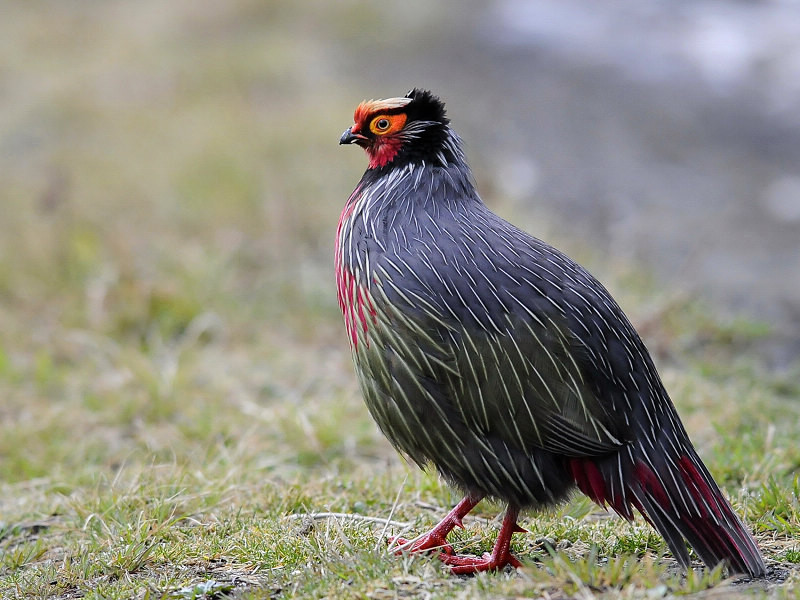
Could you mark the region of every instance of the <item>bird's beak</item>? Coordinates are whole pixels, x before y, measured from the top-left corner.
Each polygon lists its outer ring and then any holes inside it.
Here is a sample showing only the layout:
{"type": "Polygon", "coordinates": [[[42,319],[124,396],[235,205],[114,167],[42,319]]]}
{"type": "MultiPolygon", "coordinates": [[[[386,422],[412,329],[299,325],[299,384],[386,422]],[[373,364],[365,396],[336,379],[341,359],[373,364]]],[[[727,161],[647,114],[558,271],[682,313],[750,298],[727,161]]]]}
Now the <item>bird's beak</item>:
{"type": "Polygon", "coordinates": [[[339,143],[340,145],[345,144],[359,143],[365,141],[366,141],[366,137],[360,134],[352,132],[352,127],[345,130],[340,138],[339,143]]]}

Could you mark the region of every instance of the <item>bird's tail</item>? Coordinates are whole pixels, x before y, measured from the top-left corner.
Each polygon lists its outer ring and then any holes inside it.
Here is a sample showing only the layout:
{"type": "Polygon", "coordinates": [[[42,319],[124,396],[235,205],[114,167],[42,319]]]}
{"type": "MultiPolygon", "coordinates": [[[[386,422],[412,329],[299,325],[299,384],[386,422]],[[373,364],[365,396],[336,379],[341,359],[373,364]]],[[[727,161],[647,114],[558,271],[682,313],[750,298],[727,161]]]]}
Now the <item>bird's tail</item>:
{"type": "Polygon", "coordinates": [[[753,538],[736,515],[700,459],[690,448],[676,460],[663,454],[657,457],[638,455],[631,451],[628,456],[620,455],[609,461],[591,462],[584,460],[572,460],[570,466],[578,487],[594,500],[602,505],[607,504],[618,513],[629,520],[633,518],[631,507],[635,507],[664,538],[675,558],[685,567],[689,567],[689,557],[686,546],[687,541],[703,562],[712,567],[724,562],[733,571],[755,577],[765,576],[766,569],[762,556],[753,538]]]}

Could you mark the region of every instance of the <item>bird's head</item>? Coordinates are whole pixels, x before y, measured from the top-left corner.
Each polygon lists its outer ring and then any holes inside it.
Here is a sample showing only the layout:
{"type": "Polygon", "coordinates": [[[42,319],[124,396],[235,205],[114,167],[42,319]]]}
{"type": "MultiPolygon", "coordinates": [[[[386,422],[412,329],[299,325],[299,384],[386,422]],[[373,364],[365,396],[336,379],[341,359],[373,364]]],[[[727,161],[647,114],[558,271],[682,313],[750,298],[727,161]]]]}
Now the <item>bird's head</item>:
{"type": "Polygon", "coordinates": [[[354,114],[354,124],[342,134],[339,144],[358,144],[367,152],[371,169],[430,159],[443,154],[448,133],[448,120],[443,102],[429,91],[414,88],[404,97],[365,101],[358,105],[354,114]]]}

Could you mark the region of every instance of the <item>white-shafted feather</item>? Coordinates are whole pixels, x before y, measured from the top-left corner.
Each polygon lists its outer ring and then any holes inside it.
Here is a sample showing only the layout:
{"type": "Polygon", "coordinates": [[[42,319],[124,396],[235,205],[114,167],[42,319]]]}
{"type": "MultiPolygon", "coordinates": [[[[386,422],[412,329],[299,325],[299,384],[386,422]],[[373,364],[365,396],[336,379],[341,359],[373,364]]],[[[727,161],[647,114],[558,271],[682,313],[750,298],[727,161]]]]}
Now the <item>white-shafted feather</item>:
{"type": "MultiPolygon", "coordinates": [[[[430,141],[428,130],[444,128],[444,137],[422,157],[407,152],[407,161],[367,171],[343,213],[336,245],[339,291],[359,380],[370,412],[395,447],[419,465],[433,464],[442,474],[476,498],[488,495],[507,501],[512,508],[549,504],[563,498],[575,484],[592,498],[631,519],[633,507],[643,512],[663,535],[676,558],[685,565],[689,559],[683,540],[688,540],[709,565],[728,559],[735,568],[758,576],[765,571],[759,552],[695,453],[643,342],[607,290],[573,260],[489,212],[478,196],[458,138],[443,121],[409,120],[396,136],[411,149],[430,141]]],[[[366,102],[360,110],[396,110],[412,103],[413,97],[366,102]]]]}

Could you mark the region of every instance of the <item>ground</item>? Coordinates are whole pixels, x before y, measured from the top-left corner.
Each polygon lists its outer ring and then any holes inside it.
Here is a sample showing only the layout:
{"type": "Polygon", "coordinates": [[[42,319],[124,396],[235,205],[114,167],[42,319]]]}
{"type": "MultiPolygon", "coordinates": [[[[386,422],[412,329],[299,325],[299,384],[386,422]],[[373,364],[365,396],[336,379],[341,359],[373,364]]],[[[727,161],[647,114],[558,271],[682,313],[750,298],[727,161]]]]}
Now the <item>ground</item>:
{"type": "MultiPolygon", "coordinates": [[[[594,255],[583,241],[498,194],[486,194],[494,209],[572,253],[608,284],[647,341],[690,434],[715,477],[754,532],[771,567],[768,582],[741,582],[699,567],[686,576],[676,569],[661,539],[641,520],[629,525],[581,498],[544,514],[526,514],[512,547],[525,565],[520,571],[453,578],[435,559],[389,555],[386,536],[426,530],[459,498],[433,474],[420,472],[398,458],[371,422],[357,390],[334,290],[331,252],[338,212],[365,165],[357,148],[336,148],[356,99],[320,66],[335,60],[325,37],[308,36],[308,31],[339,31],[367,16],[353,3],[331,15],[323,2],[299,20],[290,4],[239,1],[228,6],[186,2],[51,3],[41,12],[23,3],[7,6],[1,32],[4,111],[0,115],[0,170],[3,174],[0,264],[0,595],[4,598],[300,598],[665,597],[673,595],[793,597],[800,577],[800,529],[797,367],[777,372],[764,369],[755,350],[770,328],[756,321],[719,316],[714,307],[650,279],[639,266],[594,255]]],[[[491,548],[502,508],[483,502],[452,539],[458,551],[480,553],[491,548]]]]}

